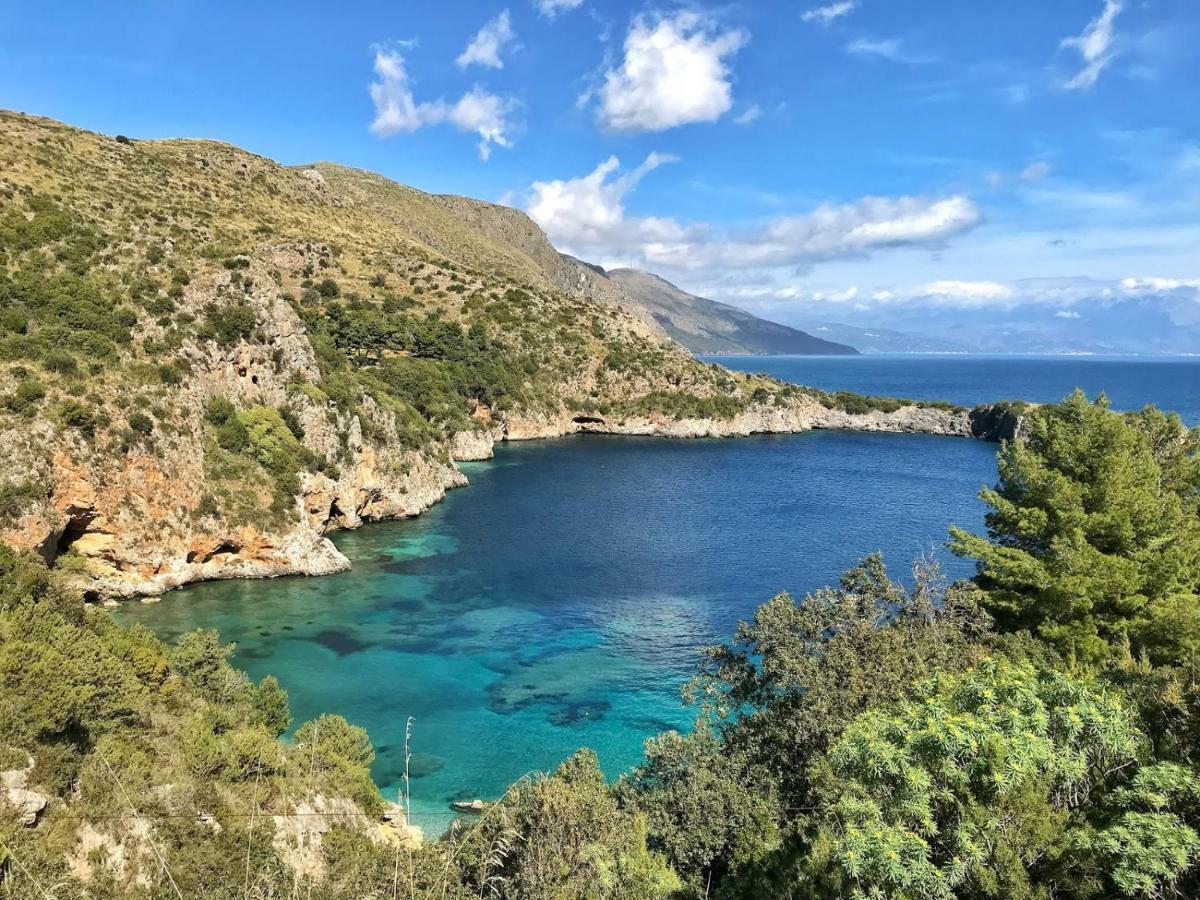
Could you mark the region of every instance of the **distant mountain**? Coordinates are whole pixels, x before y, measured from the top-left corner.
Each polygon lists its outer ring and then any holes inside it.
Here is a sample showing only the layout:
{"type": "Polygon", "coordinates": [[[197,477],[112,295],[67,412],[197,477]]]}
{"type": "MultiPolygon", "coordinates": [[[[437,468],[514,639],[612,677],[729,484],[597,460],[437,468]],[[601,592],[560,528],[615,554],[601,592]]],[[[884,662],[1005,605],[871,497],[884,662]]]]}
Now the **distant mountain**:
{"type": "Polygon", "coordinates": [[[1035,301],[990,308],[954,308],[915,304],[838,312],[840,322],[815,324],[809,319],[793,319],[795,325],[823,338],[852,344],[864,352],[972,352],[976,353],[1190,355],[1200,352],[1200,308],[1195,291],[1184,289],[1140,296],[1098,292],[1094,298],[1083,298],[1067,306],[1035,301]]]}
{"type": "Polygon", "coordinates": [[[864,354],[883,353],[921,353],[960,352],[968,349],[950,340],[885,328],[849,325],[844,323],[820,322],[811,324],[803,322],[802,328],[819,338],[853,346],[864,354]]]}
{"type": "Polygon", "coordinates": [[[823,339],[794,328],[759,318],[740,308],[690,294],[656,275],[636,269],[620,268],[605,272],[606,277],[620,287],[634,307],[630,311],[652,319],[672,338],[693,353],[730,354],[856,355],[858,351],[854,346],[823,339]]]}

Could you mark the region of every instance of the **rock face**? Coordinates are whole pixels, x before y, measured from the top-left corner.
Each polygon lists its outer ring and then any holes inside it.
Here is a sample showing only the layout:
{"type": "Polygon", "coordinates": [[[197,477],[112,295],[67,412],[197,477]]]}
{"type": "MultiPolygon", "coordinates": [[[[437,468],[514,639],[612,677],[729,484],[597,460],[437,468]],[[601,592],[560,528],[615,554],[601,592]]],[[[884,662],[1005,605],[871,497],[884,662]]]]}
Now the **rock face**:
{"type": "MultiPolygon", "coordinates": [[[[14,448],[7,465],[46,486],[47,498],[0,530],[0,541],[35,551],[52,563],[69,553],[88,598],[153,596],[188,583],[216,579],[330,574],[348,568],[349,562],[326,537],[329,532],[371,521],[416,515],[441,499],[447,490],[467,483],[450,459],[457,447],[460,459],[490,457],[490,433],[469,432],[448,447],[419,451],[401,447],[393,415],[366,398],[352,416],[336,410],[318,394],[299,393],[293,386],[321,380],[312,345],[293,307],[282,301],[265,267],[255,263],[243,270],[262,287],[237,298],[256,312],[258,339],[223,350],[210,343],[186,343],[178,352],[190,367],[190,377],[179,387],[178,404],[189,414],[189,424],[150,449],[138,446],[119,456],[100,452],[78,436],[34,433],[25,421],[0,432],[0,445],[14,448]],[[341,460],[337,472],[304,477],[294,509],[277,522],[239,522],[223,512],[206,510],[205,500],[220,474],[212,471],[202,414],[215,397],[230,400],[240,407],[289,405],[303,428],[305,446],[319,457],[341,460]],[[39,440],[55,447],[49,461],[20,449],[39,440]]],[[[198,313],[230,288],[228,271],[191,284],[182,303],[198,313]]],[[[261,484],[233,485],[258,510],[271,505],[272,487],[261,484]]]]}
{"type": "Polygon", "coordinates": [[[490,430],[480,429],[481,430],[465,431],[456,433],[451,440],[450,449],[451,458],[455,461],[479,461],[493,458],[493,449],[495,438],[490,430]]]}
{"type": "Polygon", "coordinates": [[[377,842],[382,841],[382,831],[366,818],[354,803],[348,800],[317,795],[309,801],[302,801],[290,815],[273,815],[274,835],[273,842],[276,849],[300,880],[319,880],[324,874],[323,837],[336,825],[348,826],[368,835],[377,842]]]}
{"type": "Polygon", "coordinates": [[[772,433],[793,433],[816,429],[930,434],[965,437],[974,436],[969,411],[912,406],[902,407],[894,412],[874,411],[858,415],[827,408],[814,400],[801,400],[784,406],[755,405],[727,419],[692,418],[675,418],[659,415],[608,419],[592,416],[575,416],[565,413],[557,417],[535,417],[511,416],[503,422],[503,439],[520,441],[561,436],[576,433],[657,436],[669,438],[726,438],[772,433]]]}
{"type": "Polygon", "coordinates": [[[35,826],[49,802],[49,798],[42,794],[28,789],[28,775],[35,765],[32,757],[28,757],[27,765],[15,769],[0,771],[0,790],[14,811],[19,824],[28,827],[35,826]]]}

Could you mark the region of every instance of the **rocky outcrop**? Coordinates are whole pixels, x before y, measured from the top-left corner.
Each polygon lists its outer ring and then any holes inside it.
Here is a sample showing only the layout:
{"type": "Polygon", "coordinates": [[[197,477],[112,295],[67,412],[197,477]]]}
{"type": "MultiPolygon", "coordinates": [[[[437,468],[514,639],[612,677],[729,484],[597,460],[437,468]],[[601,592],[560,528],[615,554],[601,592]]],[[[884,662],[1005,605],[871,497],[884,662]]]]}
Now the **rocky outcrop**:
{"type": "Polygon", "coordinates": [[[26,827],[31,827],[37,824],[50,799],[45,795],[28,788],[28,776],[34,766],[33,757],[27,757],[27,765],[12,769],[0,771],[0,792],[14,812],[18,823],[26,827]]]}
{"type": "MultiPolygon", "coordinates": [[[[329,574],[347,569],[350,563],[327,538],[328,533],[371,521],[417,515],[467,480],[451,460],[490,457],[490,432],[470,433],[451,446],[432,444],[419,451],[402,446],[393,414],[365,396],[351,414],[336,407],[312,387],[321,377],[311,341],[293,307],[282,298],[265,264],[246,261],[239,286],[225,269],[192,280],[180,304],[200,318],[212,306],[246,305],[256,313],[255,339],[223,348],[211,342],[186,341],[176,354],[190,373],[170,399],[188,417],[182,426],[118,453],[68,432],[39,431],[40,423],[19,422],[0,434],[0,443],[15,450],[0,467],[45,484],[46,498],[0,528],[0,541],[38,552],[51,564],[65,559],[88,599],[150,597],[192,582],[217,579],[329,574]],[[303,431],[302,442],[317,460],[338,461],[323,474],[304,475],[294,510],[268,514],[277,490],[264,472],[236,473],[232,480],[213,465],[213,448],[206,443],[204,412],[217,397],[241,407],[289,407],[303,431]],[[253,514],[249,521],[226,508],[239,504],[253,514]],[[218,490],[227,490],[228,499],[216,500],[218,490]]],[[[317,244],[294,251],[296,265],[327,258],[329,250],[317,244]]],[[[128,415],[114,399],[106,414],[116,422],[128,415]]],[[[278,262],[293,251],[277,247],[270,258],[278,262]]],[[[163,338],[151,324],[144,339],[163,338]]]]}
{"type": "Polygon", "coordinates": [[[318,795],[302,802],[290,813],[271,816],[274,827],[273,844],[278,853],[301,881],[320,880],[325,872],[323,837],[335,826],[352,827],[376,843],[412,847],[419,845],[423,839],[420,829],[409,825],[391,811],[386,813],[380,822],[372,822],[351,800],[318,795]]]}
{"type": "Polygon", "coordinates": [[[1011,441],[1019,437],[1028,415],[1037,406],[1021,401],[1010,401],[977,406],[971,410],[969,416],[972,436],[988,441],[1011,441]]]}
{"type": "MultiPolygon", "coordinates": [[[[660,322],[600,270],[559,254],[529,217],[512,209],[451,197],[432,197],[375,175],[323,164],[292,171],[227,145],[190,141],[121,143],[30,117],[0,113],[0,127],[20,164],[5,170],[10,199],[30,216],[42,215],[19,197],[42,194],[79,228],[77,251],[90,258],[87,289],[105,302],[63,318],[30,308],[27,337],[59,342],[66,320],[85,322],[66,344],[89,348],[49,365],[28,366],[13,352],[0,369],[0,541],[39,553],[78,582],[90,599],[149,596],[198,580],[334,573],[350,565],[327,536],[371,521],[417,515],[467,480],[454,463],[491,458],[496,440],[527,440],[586,432],[686,438],[793,432],[816,428],[1000,435],[1005,419],[916,406],[854,414],[825,406],[830,397],[697,362],[668,338],[660,322]],[[451,344],[427,343],[422,323],[466,327],[466,341],[501,365],[469,386],[453,371],[451,344]],[[736,410],[726,418],[670,414],[671,410],[736,410]],[[470,399],[487,396],[519,410],[500,413],[470,399]],[[473,402],[474,423],[462,423],[457,409],[473,402]],[[657,414],[612,412],[660,408],[657,414]]],[[[67,264],[57,237],[35,252],[67,264]]]]}
{"type": "Polygon", "coordinates": [[[580,433],[657,436],[671,438],[724,438],[773,433],[793,433],[817,429],[931,434],[964,437],[973,436],[971,414],[966,409],[945,409],[936,407],[904,406],[893,412],[874,411],[858,414],[827,408],[815,400],[805,399],[786,405],[751,405],[743,412],[726,419],[692,418],[673,418],[661,415],[616,417],[573,415],[565,411],[556,416],[530,416],[510,415],[503,423],[503,440],[519,441],[540,439],[580,433]]]}
{"type": "Polygon", "coordinates": [[[479,461],[493,458],[494,436],[490,430],[480,429],[459,432],[454,435],[450,444],[450,456],[455,461],[479,461]]]}

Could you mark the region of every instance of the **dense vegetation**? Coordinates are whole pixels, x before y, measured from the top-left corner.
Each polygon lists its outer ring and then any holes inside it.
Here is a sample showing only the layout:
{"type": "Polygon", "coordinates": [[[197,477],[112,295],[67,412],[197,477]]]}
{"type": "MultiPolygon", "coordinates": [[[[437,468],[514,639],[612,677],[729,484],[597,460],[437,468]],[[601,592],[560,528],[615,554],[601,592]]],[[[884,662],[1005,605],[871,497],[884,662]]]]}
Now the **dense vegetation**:
{"type": "MultiPolygon", "coordinates": [[[[909,587],[893,581],[875,555],[800,603],[783,594],[761,606],[728,645],[712,648],[687,692],[698,710],[695,730],[649,740],[642,765],[608,785],[590,751],[580,751],[552,774],[518,782],[474,823],[435,842],[411,843],[373,824],[383,804],[367,773],[372,753],[366,734],[334,716],[303,725],[287,745],[276,739],[290,725],[285,693],[271,678],[255,686],[231,669],[215,633],[194,632],[173,648],[84,606],[38,563],[4,549],[0,562],[0,762],[16,768],[31,753],[30,784],[55,797],[35,829],[0,812],[0,897],[207,896],[606,898],[731,897],[995,898],[1190,897],[1200,892],[1200,693],[1196,683],[1199,436],[1156,410],[1123,416],[1078,394],[1027,415],[1023,440],[1001,448],[999,484],[982,495],[991,508],[987,537],[953,531],[953,550],[978,560],[976,580],[947,585],[932,561],[918,561],[909,587]],[[345,798],[312,861],[276,834],[270,820],[320,796],[345,798]],[[87,853],[84,882],[76,840],[81,823],[108,836],[87,853]]],[[[218,408],[212,417],[253,448],[287,425],[244,422],[218,408]]]]}

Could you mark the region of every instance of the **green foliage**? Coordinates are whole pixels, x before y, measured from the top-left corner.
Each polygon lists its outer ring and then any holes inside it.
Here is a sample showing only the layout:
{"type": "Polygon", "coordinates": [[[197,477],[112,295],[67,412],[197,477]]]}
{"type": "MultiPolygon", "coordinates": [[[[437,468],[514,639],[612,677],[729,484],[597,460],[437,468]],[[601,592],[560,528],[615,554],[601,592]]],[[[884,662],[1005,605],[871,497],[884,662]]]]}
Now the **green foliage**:
{"type": "Polygon", "coordinates": [[[1102,826],[1094,832],[1083,835],[1078,842],[1081,849],[1094,854],[1098,870],[1104,873],[1109,883],[1105,886],[1111,893],[1131,897],[1192,896],[1199,885],[1192,877],[1192,891],[1180,883],[1200,858],[1200,776],[1193,770],[1170,762],[1140,768],[1127,786],[1115,791],[1105,805],[1107,816],[1102,826]]]}
{"type": "Polygon", "coordinates": [[[1173,417],[1148,409],[1135,417],[1113,413],[1103,397],[1092,403],[1079,391],[1057,406],[1042,409],[1028,419],[1025,439],[1005,444],[999,455],[1000,484],[980,494],[991,510],[986,517],[989,539],[952,529],[954,553],[978,560],[978,582],[987,594],[987,605],[1002,629],[1029,629],[1064,653],[1085,662],[1099,662],[1128,647],[1162,662],[1186,657],[1200,644],[1200,463],[1196,455],[1200,439],[1173,417]]]}
{"type": "Polygon", "coordinates": [[[640,810],[647,818],[653,848],[662,850],[676,871],[693,875],[698,884],[736,872],[779,847],[780,840],[778,823],[781,815],[771,775],[742,756],[727,756],[712,730],[702,726],[686,736],[671,731],[646,742],[645,759],[617,789],[624,806],[640,810]]]}
{"type": "Polygon", "coordinates": [[[300,472],[317,467],[319,460],[301,442],[297,434],[303,435],[303,430],[292,412],[265,406],[256,406],[240,411],[224,398],[215,398],[205,410],[205,420],[212,428],[217,445],[223,450],[241,455],[262,467],[275,482],[275,498],[272,510],[278,516],[289,511],[300,488],[300,472]]]}
{"type": "Polygon", "coordinates": [[[682,392],[653,391],[615,405],[615,410],[618,414],[633,415],[648,415],[659,413],[678,418],[709,419],[730,419],[743,410],[743,405],[736,398],[723,394],[703,396],[682,392]]]}
{"type": "Polygon", "coordinates": [[[274,676],[265,676],[256,688],[253,700],[255,710],[263,724],[274,737],[282,735],[290,726],[292,721],[288,705],[288,695],[274,676]]]}
{"type": "Polygon", "coordinates": [[[64,400],[57,405],[56,409],[57,417],[62,426],[76,430],[81,436],[90,441],[96,437],[97,431],[107,424],[106,417],[101,413],[76,400],[64,400]]]}
{"type": "Polygon", "coordinates": [[[210,305],[206,308],[204,321],[198,333],[202,339],[215,341],[219,346],[226,347],[251,338],[257,325],[257,316],[255,310],[247,305],[232,304],[224,306],[210,305]]]}
{"type": "Polygon", "coordinates": [[[465,884],[498,897],[531,900],[615,897],[644,900],[669,897],[681,884],[662,858],[646,848],[646,824],[639,816],[621,811],[606,785],[593,752],[580,750],[551,776],[518,783],[459,840],[457,850],[460,877],[465,884]]]}
{"type": "Polygon", "coordinates": [[[10,524],[26,513],[37,509],[47,501],[47,491],[45,485],[33,479],[0,483],[0,524],[10,524]]]}
{"type": "Polygon", "coordinates": [[[339,715],[322,715],[316,720],[304,723],[296,732],[294,740],[296,752],[309,768],[309,772],[319,775],[322,781],[343,795],[351,797],[365,810],[378,814],[382,808],[382,801],[370,775],[369,767],[375,755],[366,731],[360,727],[351,725],[339,715]]]}
{"type": "Polygon", "coordinates": [[[952,897],[955,891],[1005,897],[1032,896],[1031,883],[1062,854],[1067,814],[1080,806],[1115,773],[1134,762],[1145,745],[1130,709],[1112,692],[1062,674],[1037,672],[1032,666],[991,661],[959,677],[938,676],[919,686],[908,699],[894,707],[866,712],[848,728],[829,756],[839,795],[826,814],[834,862],[862,894],[903,897],[952,897]]]}
{"type": "Polygon", "coordinates": [[[20,381],[12,394],[2,398],[3,405],[13,413],[27,413],[33,411],[46,396],[46,389],[38,379],[30,377],[25,377],[20,381]]]}
{"type": "Polygon", "coordinates": [[[758,608],[752,620],[739,625],[732,645],[709,648],[708,659],[690,691],[723,727],[727,744],[776,774],[785,805],[805,808],[817,802],[822,790],[821,758],[853,718],[869,708],[899,699],[912,683],[940,671],[957,672],[980,660],[985,653],[979,641],[989,625],[986,615],[979,610],[977,592],[965,585],[946,586],[935,565],[922,562],[914,569],[915,585],[911,590],[889,579],[882,558],[876,553],[843,575],[837,588],[819,590],[798,603],[785,593],[758,608]]]}

